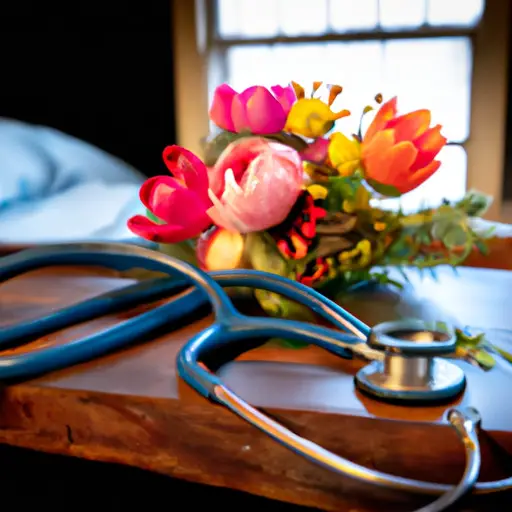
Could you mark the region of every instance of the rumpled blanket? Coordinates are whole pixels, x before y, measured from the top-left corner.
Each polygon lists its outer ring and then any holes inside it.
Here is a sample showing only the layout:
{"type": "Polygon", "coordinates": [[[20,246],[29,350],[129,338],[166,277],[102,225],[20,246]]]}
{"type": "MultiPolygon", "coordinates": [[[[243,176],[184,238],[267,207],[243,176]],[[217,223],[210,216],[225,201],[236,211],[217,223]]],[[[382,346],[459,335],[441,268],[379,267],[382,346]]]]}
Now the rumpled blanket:
{"type": "Polygon", "coordinates": [[[140,172],[121,160],[87,143],[53,129],[0,118],[0,244],[22,244],[62,242],[93,239],[122,240],[134,238],[126,227],[126,220],[143,209],[138,196],[139,187],[145,178],[140,172]]]}

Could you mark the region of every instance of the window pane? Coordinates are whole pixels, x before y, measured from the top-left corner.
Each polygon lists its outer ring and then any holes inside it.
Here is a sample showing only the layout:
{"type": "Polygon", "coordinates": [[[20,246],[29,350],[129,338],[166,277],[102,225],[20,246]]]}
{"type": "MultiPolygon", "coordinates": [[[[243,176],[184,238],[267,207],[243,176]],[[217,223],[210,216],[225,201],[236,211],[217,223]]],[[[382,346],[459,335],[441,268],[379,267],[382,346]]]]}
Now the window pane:
{"type": "Polygon", "coordinates": [[[217,9],[216,11],[218,20],[217,23],[217,29],[221,37],[233,37],[238,35],[239,29],[238,17],[239,15],[238,8],[241,3],[236,0],[217,0],[217,9]]]}
{"type": "Polygon", "coordinates": [[[451,201],[459,200],[466,193],[467,157],[465,150],[460,146],[446,146],[440,153],[437,159],[441,161],[441,167],[436,173],[419,187],[399,199],[388,199],[379,202],[381,206],[389,209],[396,210],[401,206],[405,212],[412,212],[424,207],[432,207],[439,206],[444,199],[451,201]]]}
{"type": "Polygon", "coordinates": [[[451,142],[464,141],[469,136],[470,114],[470,100],[472,65],[472,50],[470,40],[464,37],[458,38],[439,38],[427,40],[396,40],[385,43],[385,74],[382,91],[385,97],[397,95],[400,100],[400,108],[405,111],[421,108],[429,108],[433,114],[433,121],[443,125],[445,134],[451,142]]]}
{"type": "Polygon", "coordinates": [[[415,29],[426,23],[435,26],[476,26],[480,20],[485,8],[485,0],[294,0],[216,0],[218,20],[218,34],[223,38],[275,37],[280,34],[286,36],[319,35],[327,32],[329,28],[337,32],[370,31],[376,28],[378,24],[386,30],[415,29]]]}
{"type": "Polygon", "coordinates": [[[378,23],[378,0],[330,0],[330,26],[334,31],[341,32],[347,32],[361,30],[371,30],[376,28],[378,23]]]}
{"type": "Polygon", "coordinates": [[[485,7],[485,0],[466,0],[457,2],[444,0],[429,0],[427,15],[427,22],[432,25],[471,26],[477,25],[483,14],[485,7]]]}
{"type": "Polygon", "coordinates": [[[405,28],[409,29],[418,27],[425,23],[425,15],[426,11],[425,0],[380,0],[380,23],[383,28],[388,29],[401,29],[405,28]]]}
{"type": "Polygon", "coordinates": [[[273,37],[277,35],[279,29],[278,24],[278,5],[277,0],[257,0],[257,4],[252,0],[217,0],[218,28],[219,35],[223,38],[229,38],[238,37],[242,38],[263,37],[273,37]]]}
{"type": "MultiPolygon", "coordinates": [[[[281,31],[284,35],[291,36],[321,34],[327,32],[327,22],[328,18],[327,7],[327,0],[274,0],[279,6],[279,18],[281,31]]],[[[254,11],[255,16],[260,9],[260,0],[252,0],[253,4],[258,4],[258,9],[254,11]]]]}
{"type": "Polygon", "coordinates": [[[305,85],[322,80],[329,83],[338,83],[344,87],[344,91],[335,102],[334,108],[351,110],[352,116],[339,121],[339,128],[351,132],[357,132],[361,110],[380,92],[387,98],[398,95],[400,111],[405,112],[420,108],[429,108],[433,114],[433,122],[443,124],[443,134],[452,142],[464,141],[468,137],[470,117],[471,47],[469,40],[462,37],[432,39],[354,42],[320,43],[247,47],[231,47],[227,53],[227,81],[236,89],[242,89],[255,84],[268,85],[289,83],[292,79],[305,85]]]}

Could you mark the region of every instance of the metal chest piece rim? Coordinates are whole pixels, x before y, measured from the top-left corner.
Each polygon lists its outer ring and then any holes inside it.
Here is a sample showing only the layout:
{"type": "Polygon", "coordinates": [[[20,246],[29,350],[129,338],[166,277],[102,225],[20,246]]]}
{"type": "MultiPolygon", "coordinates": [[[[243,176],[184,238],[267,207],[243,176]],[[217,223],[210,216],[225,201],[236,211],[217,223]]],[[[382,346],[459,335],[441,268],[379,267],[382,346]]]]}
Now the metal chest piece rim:
{"type": "Polygon", "coordinates": [[[374,361],[363,368],[355,375],[355,384],[358,389],[380,400],[417,402],[422,403],[448,400],[456,397],[464,390],[466,383],[465,374],[461,368],[443,357],[455,353],[456,336],[452,328],[441,322],[432,322],[412,319],[381,323],[373,328],[368,338],[368,344],[374,349],[384,352],[383,361],[374,361]]]}

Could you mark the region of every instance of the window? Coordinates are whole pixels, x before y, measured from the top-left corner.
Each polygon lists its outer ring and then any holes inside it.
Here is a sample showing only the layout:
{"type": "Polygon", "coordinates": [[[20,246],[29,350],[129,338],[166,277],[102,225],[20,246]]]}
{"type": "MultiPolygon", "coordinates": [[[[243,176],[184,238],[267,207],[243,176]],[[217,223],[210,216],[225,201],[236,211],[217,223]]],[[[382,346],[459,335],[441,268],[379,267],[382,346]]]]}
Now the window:
{"type": "Polygon", "coordinates": [[[473,58],[472,36],[483,14],[485,0],[215,0],[210,27],[214,26],[210,40],[212,74],[209,85],[210,94],[217,85],[226,81],[238,90],[257,83],[262,85],[285,84],[293,80],[306,85],[318,80],[343,85],[344,91],[337,101],[340,108],[349,108],[354,116],[340,120],[337,128],[346,132],[356,131],[361,110],[380,92],[387,98],[398,95],[400,110],[405,112],[417,108],[430,108],[433,113],[433,121],[442,124],[449,143],[439,156],[443,164],[439,172],[415,191],[400,200],[405,209],[437,204],[444,198],[452,200],[460,198],[466,190],[468,165],[465,146],[470,137],[471,93],[473,58]]]}

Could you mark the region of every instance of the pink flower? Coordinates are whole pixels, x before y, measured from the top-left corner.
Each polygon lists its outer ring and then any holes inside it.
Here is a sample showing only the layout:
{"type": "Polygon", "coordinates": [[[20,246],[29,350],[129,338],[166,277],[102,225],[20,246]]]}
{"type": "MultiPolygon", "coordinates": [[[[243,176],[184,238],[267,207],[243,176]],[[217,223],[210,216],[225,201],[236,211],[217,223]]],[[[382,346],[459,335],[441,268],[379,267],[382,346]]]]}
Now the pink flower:
{"type": "Polygon", "coordinates": [[[299,153],[288,146],[259,137],[247,137],[232,143],[223,152],[215,165],[209,169],[209,179],[210,185],[209,196],[214,206],[207,212],[216,225],[234,232],[245,233],[264,230],[283,222],[299,196],[304,184],[302,163],[299,153]]]}
{"type": "Polygon", "coordinates": [[[296,100],[295,92],[292,86],[282,87],[278,85],[271,87],[271,93],[267,88],[260,86],[253,86],[238,94],[228,84],[223,84],[215,90],[214,97],[209,114],[212,121],[219,127],[225,130],[238,133],[247,132],[254,134],[270,134],[279,132],[284,129],[289,111],[296,100]]]}
{"type": "Polygon", "coordinates": [[[208,196],[208,179],[206,167],[201,160],[189,151],[178,146],[168,146],[163,153],[164,161],[173,177],[169,176],[158,176],[148,179],[142,186],[140,190],[140,198],[145,207],[157,218],[162,221],[161,225],[142,215],[133,216],[128,222],[129,229],[142,238],[161,243],[177,243],[197,236],[213,223],[207,213],[212,204],[208,196]]]}
{"type": "Polygon", "coordinates": [[[323,164],[327,158],[330,141],[329,139],[322,138],[318,138],[311,143],[300,153],[303,160],[311,162],[318,164],[323,164]]]}

